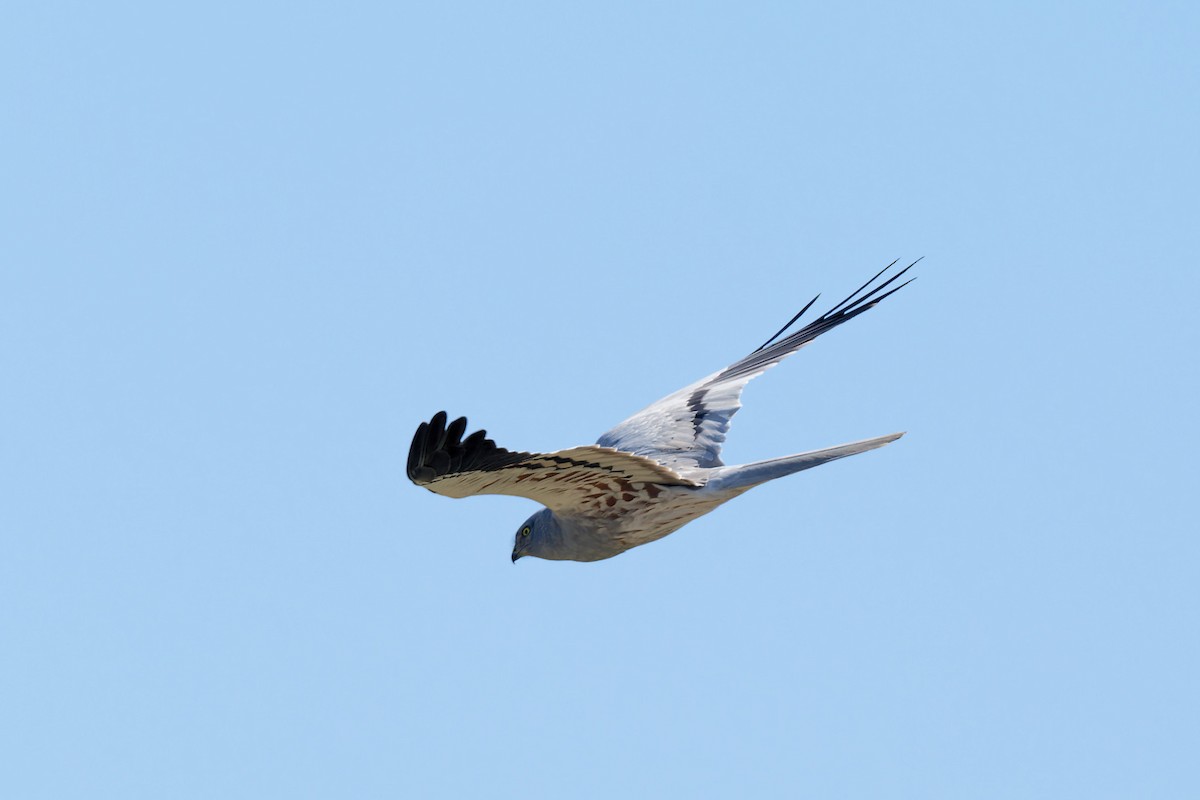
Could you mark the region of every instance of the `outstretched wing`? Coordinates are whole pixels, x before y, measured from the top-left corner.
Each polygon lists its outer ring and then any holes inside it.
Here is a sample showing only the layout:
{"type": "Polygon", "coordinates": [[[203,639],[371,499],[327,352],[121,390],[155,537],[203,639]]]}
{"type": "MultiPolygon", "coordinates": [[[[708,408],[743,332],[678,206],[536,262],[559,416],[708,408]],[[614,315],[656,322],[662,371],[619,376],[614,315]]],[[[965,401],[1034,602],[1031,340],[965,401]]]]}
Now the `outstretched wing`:
{"type": "Polygon", "coordinates": [[[671,469],[648,458],[600,446],[583,446],[547,454],[512,451],[498,447],[481,429],[462,439],[467,426],[466,417],[460,417],[447,425],[447,413],[441,410],[429,422],[418,425],[408,457],[407,474],[413,482],[436,493],[456,498],[482,494],[499,494],[520,496],[535,500],[557,511],[584,512],[603,509],[642,493],[656,495],[662,485],[697,486],[671,469]]]}
{"type": "Polygon", "coordinates": [[[675,469],[722,466],[719,455],[733,416],[741,406],[740,395],[749,381],[821,335],[871,308],[912,280],[883,292],[913,266],[915,262],[874,287],[869,288],[897,262],[893,262],[830,311],[785,338],[779,339],[816,302],[815,297],[768,341],[743,359],[654,403],[600,436],[599,445],[643,456],[675,469]]]}

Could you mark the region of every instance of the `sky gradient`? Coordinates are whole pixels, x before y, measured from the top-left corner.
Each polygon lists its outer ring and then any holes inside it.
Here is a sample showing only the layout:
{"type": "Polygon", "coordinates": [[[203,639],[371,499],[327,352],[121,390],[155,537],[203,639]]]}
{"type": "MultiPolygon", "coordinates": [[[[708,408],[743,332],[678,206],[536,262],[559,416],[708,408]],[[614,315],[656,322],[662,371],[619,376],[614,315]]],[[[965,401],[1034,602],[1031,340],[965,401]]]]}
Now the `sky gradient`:
{"type": "Polygon", "coordinates": [[[9,3],[0,20],[0,252],[0,544],[0,795],[13,798],[466,797],[1180,798],[1200,796],[1200,536],[1196,533],[1198,167],[1200,14],[1186,3],[644,4],[99,4],[9,3]],[[414,426],[444,407],[513,449],[551,450],[587,443],[635,410],[753,350],[818,291],[830,306],[892,260],[922,257],[916,282],[750,384],[724,453],[735,464],[906,430],[898,443],[758,488],[663,540],[600,563],[508,562],[513,532],[536,505],[518,498],[446,499],[409,485],[403,465],[414,426]]]}

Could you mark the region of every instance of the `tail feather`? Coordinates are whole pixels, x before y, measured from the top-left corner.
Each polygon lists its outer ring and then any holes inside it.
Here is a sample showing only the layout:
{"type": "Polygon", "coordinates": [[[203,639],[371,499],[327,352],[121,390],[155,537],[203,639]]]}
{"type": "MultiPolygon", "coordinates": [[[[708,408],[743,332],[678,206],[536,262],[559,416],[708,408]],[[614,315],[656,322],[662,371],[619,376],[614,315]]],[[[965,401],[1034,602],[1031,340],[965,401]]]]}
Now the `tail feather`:
{"type": "Polygon", "coordinates": [[[835,460],[881,447],[900,438],[904,431],[875,438],[840,445],[833,447],[742,465],[717,468],[705,485],[707,489],[716,491],[740,489],[748,489],[765,482],[827,463],[835,460]]]}

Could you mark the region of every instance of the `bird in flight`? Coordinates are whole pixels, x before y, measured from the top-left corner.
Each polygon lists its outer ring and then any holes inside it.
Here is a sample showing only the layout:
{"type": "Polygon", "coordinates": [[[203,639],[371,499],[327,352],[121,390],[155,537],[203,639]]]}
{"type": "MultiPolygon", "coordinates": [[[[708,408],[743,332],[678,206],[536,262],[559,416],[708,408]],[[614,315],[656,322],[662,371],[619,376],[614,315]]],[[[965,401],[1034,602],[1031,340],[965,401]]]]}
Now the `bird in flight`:
{"type": "Polygon", "coordinates": [[[736,466],[725,466],[719,457],[732,417],[741,406],[740,395],[748,382],[822,334],[873,307],[911,281],[891,287],[914,263],[881,281],[895,261],[835,307],[792,333],[784,335],[818,299],[814,298],[769,340],[744,358],[652,404],[602,435],[596,443],[550,453],[512,451],[497,446],[482,429],[464,437],[468,421],[462,416],[450,423],[444,410],[418,426],[408,455],[407,475],[417,485],[453,499],[482,494],[516,495],[534,500],[546,506],[528,518],[515,533],[512,562],[526,555],[551,560],[599,561],[661,538],[761,483],[889,444],[904,434],[896,433],[819,450],[736,466]]]}

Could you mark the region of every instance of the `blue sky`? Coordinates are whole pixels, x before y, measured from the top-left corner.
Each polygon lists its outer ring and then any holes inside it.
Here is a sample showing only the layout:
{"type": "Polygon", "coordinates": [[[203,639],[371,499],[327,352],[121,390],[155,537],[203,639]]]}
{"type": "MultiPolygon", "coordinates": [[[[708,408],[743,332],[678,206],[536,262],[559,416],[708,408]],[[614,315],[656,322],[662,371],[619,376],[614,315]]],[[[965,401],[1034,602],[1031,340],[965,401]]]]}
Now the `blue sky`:
{"type": "Polygon", "coordinates": [[[0,17],[0,328],[0,482],[0,743],[4,797],[1197,797],[1200,739],[1200,541],[1196,531],[1198,162],[1197,11],[1186,3],[826,4],[265,4],[10,3],[0,17]],[[725,452],[733,464],[906,429],[900,443],[759,488],[664,540],[596,565],[508,560],[513,530],[536,506],[515,497],[450,501],[409,485],[403,463],[414,425],[444,407],[517,449],[554,449],[586,443],[639,407],[746,354],[818,291],[833,303],[891,260],[923,257],[917,282],[749,386],[725,452]]]}

